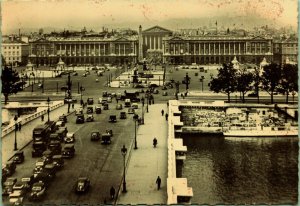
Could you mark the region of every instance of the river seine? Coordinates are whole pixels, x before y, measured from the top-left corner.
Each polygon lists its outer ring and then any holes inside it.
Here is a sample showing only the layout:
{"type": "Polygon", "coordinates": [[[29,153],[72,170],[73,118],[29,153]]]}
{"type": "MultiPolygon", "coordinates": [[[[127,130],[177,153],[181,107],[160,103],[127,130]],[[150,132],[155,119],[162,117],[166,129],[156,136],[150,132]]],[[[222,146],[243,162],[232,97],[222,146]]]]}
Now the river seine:
{"type": "Polygon", "coordinates": [[[192,203],[199,204],[290,204],[296,204],[298,200],[298,138],[225,138],[222,136],[205,135],[201,134],[194,135],[188,134],[182,135],[184,144],[188,149],[187,157],[182,167],[182,177],[188,178],[188,186],[192,187],[194,195],[192,199],[192,203]]]}

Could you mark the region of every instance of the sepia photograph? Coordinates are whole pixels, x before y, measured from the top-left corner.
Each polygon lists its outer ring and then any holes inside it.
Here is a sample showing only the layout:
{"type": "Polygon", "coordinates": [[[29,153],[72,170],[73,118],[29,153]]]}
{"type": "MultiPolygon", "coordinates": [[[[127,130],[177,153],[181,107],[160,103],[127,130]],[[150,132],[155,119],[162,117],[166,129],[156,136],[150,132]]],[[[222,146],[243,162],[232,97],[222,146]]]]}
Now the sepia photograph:
{"type": "Polygon", "coordinates": [[[2,205],[14,206],[19,205],[234,205],[297,205],[299,196],[298,189],[298,162],[299,150],[298,127],[298,0],[2,0],[1,5],[1,114],[2,205]]]}

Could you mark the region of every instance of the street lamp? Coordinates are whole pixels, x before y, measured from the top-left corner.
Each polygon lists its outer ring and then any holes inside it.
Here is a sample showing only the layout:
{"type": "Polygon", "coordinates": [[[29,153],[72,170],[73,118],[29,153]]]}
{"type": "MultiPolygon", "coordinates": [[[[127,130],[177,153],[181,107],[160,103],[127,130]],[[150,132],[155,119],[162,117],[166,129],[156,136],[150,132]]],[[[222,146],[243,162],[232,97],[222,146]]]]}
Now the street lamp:
{"type": "Polygon", "coordinates": [[[145,99],[143,96],[141,100],[142,102],[142,124],[144,124],[144,103],[145,99]]]}
{"type": "Polygon", "coordinates": [[[14,147],[14,151],[15,151],[19,150],[17,148],[17,122],[18,116],[16,115],[14,116],[15,126],[15,136],[14,147]]]}
{"type": "Polygon", "coordinates": [[[47,111],[48,115],[48,122],[50,122],[50,107],[49,106],[50,102],[50,98],[48,97],[47,101],[48,107],[47,111]]]}
{"type": "Polygon", "coordinates": [[[135,145],[134,149],[138,149],[137,146],[137,136],[136,127],[136,123],[138,120],[139,117],[136,113],[133,117],[135,124],[135,145]]]}
{"type": "Polygon", "coordinates": [[[200,81],[202,84],[202,93],[203,91],[203,86],[205,77],[203,76],[201,76],[200,81]]]}
{"type": "Polygon", "coordinates": [[[146,109],[147,113],[149,112],[148,109],[149,100],[148,102],[149,97],[149,94],[147,92],[146,96],[147,102],[146,109]]]}
{"type": "Polygon", "coordinates": [[[123,156],[124,161],[124,165],[123,180],[123,188],[122,192],[124,193],[127,192],[126,187],[126,180],[125,173],[126,163],[125,158],[127,153],[127,149],[124,144],[123,147],[121,149],[121,153],[123,156]]]}
{"type": "Polygon", "coordinates": [[[81,96],[81,102],[80,100],[81,104],[82,105],[83,105],[82,94],[83,96],[82,91],[83,93],[84,89],[81,84],[80,88],[81,96]]]}

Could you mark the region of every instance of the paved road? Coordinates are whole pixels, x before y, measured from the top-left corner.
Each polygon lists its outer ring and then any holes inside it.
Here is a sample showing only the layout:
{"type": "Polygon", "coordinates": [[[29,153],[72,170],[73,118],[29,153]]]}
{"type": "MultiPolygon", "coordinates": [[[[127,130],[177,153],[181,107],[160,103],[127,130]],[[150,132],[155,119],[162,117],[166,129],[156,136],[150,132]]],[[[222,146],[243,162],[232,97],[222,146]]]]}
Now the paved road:
{"type": "MultiPolygon", "coordinates": [[[[123,168],[123,158],[120,150],[123,144],[130,145],[134,138],[134,123],[131,115],[130,114],[126,120],[119,120],[119,114],[120,110],[116,110],[115,107],[116,103],[110,103],[110,109],[102,111],[102,114],[94,114],[95,118],[95,122],[87,122],[83,124],[75,124],[75,114],[69,116],[67,126],[69,131],[75,132],[76,140],[75,146],[76,154],[74,158],[69,160],[65,160],[65,167],[57,173],[57,176],[48,189],[46,198],[41,203],[52,203],[56,204],[69,203],[103,203],[105,198],[109,197],[109,190],[111,186],[118,188],[121,180],[123,168]],[[77,178],[81,176],[86,176],[90,178],[92,186],[90,191],[86,195],[78,196],[74,193],[73,187],[77,178]],[[100,131],[102,134],[107,129],[112,129],[114,134],[111,145],[101,145],[100,142],[90,142],[90,135],[92,131],[100,131]],[[108,119],[110,114],[116,114],[118,118],[117,123],[108,123],[108,119]]],[[[26,161],[22,164],[18,166],[17,171],[14,176],[19,179],[22,177],[32,174],[36,158],[31,158],[31,144],[24,149],[26,161]]]]}

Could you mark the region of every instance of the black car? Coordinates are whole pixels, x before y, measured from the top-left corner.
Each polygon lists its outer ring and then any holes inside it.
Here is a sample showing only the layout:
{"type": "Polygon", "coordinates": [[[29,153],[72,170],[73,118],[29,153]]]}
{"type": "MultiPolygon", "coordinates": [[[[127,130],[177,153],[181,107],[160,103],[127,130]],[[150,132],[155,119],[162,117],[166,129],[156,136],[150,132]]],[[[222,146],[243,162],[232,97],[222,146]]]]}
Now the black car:
{"type": "Polygon", "coordinates": [[[76,119],[76,124],[80,123],[84,123],[85,119],[83,114],[81,114],[77,116],[76,119]]]}
{"type": "Polygon", "coordinates": [[[94,101],[93,98],[88,98],[87,101],[88,105],[93,105],[94,101]]]}
{"type": "Polygon", "coordinates": [[[109,120],[109,122],[113,122],[111,123],[117,122],[117,118],[116,115],[110,115],[109,120]]]}
{"type": "Polygon", "coordinates": [[[53,163],[53,164],[57,169],[61,169],[64,165],[64,160],[62,156],[63,155],[55,155],[52,157],[53,163]]]}
{"type": "Polygon", "coordinates": [[[44,142],[40,141],[38,142],[33,142],[33,146],[32,157],[41,157],[43,153],[47,148],[47,146],[44,142]]]}
{"type": "Polygon", "coordinates": [[[101,137],[101,136],[100,132],[92,132],[91,135],[91,141],[99,141],[101,137]]]}
{"type": "Polygon", "coordinates": [[[46,186],[44,182],[43,181],[39,181],[39,182],[34,183],[32,187],[29,199],[32,200],[40,200],[45,196],[46,192],[46,186]]]}
{"type": "Polygon", "coordinates": [[[75,192],[78,193],[84,193],[88,191],[90,187],[90,182],[89,178],[85,177],[81,177],[76,181],[75,188],[75,192]]]}
{"type": "Polygon", "coordinates": [[[66,115],[63,115],[59,116],[59,121],[62,121],[66,123],[67,121],[67,116],[66,115]]]}
{"type": "Polygon", "coordinates": [[[14,156],[13,161],[14,162],[17,164],[23,163],[24,161],[24,152],[23,151],[20,151],[16,152],[14,156]]]}
{"type": "Polygon", "coordinates": [[[7,176],[11,176],[13,173],[14,175],[14,173],[16,169],[16,165],[13,161],[9,161],[9,163],[8,161],[3,169],[7,171],[6,172],[7,176]]]}
{"type": "Polygon", "coordinates": [[[74,157],[75,153],[75,151],[74,144],[65,144],[62,154],[62,157],[65,158],[70,158],[74,157]]]}

